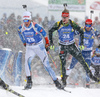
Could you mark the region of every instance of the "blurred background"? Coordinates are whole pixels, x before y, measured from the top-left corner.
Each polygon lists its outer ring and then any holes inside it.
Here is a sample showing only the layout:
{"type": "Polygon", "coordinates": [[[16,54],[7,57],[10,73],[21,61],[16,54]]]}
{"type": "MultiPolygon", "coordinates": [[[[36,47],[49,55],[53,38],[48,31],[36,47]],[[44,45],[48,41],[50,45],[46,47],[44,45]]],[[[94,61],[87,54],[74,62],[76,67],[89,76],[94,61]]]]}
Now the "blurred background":
{"type": "MultiPolygon", "coordinates": [[[[63,3],[67,3],[67,8],[70,12],[70,18],[81,26],[85,27],[84,26],[84,23],[87,18],[91,18],[93,21],[93,27],[97,29],[99,32],[100,34],[100,0],[0,0],[0,49],[4,48],[8,48],[12,50],[12,52],[16,53],[20,51],[20,49],[23,53],[22,59],[23,57],[22,66],[22,85],[26,83],[24,81],[25,77],[24,64],[25,48],[22,43],[18,35],[17,31],[18,27],[22,24],[22,15],[25,10],[22,5],[27,5],[27,10],[31,12],[32,14],[32,21],[39,23],[46,31],[48,35],[48,30],[53,26],[56,21],[60,21],[61,19],[61,12],[63,11],[64,7],[63,8],[63,3]]],[[[47,78],[49,77],[47,73],[44,69],[42,65],[41,61],[37,61],[40,60],[38,57],[34,57],[36,58],[32,61],[32,68],[33,82],[34,84],[45,83],[51,83],[51,80],[47,78]],[[44,78],[45,75],[45,80],[44,78]]],[[[82,86],[85,83],[85,71],[84,71],[82,66],[78,64],[73,71],[71,75],[70,81],[77,83],[79,83],[80,82],[82,86]],[[75,76],[74,74],[75,71],[75,76]],[[84,83],[83,82],[84,80],[84,83]]],[[[51,54],[57,66],[57,68],[53,65],[51,59],[50,60],[51,67],[53,68],[57,75],[58,76],[60,76],[60,62],[58,54],[59,54],[57,40],[57,38],[54,41],[56,42],[54,51],[51,51],[50,49],[50,54],[51,54]]],[[[72,58],[70,54],[67,59],[66,57],[67,64],[66,68],[69,66],[71,59],[72,58]]],[[[57,36],[56,32],[55,31],[53,37],[57,37],[57,36]]]]}
{"type": "Polygon", "coordinates": [[[22,22],[22,15],[25,10],[22,5],[27,5],[27,10],[32,12],[32,20],[38,23],[43,26],[43,27],[46,31],[48,34],[48,29],[50,29],[56,21],[62,20],[61,19],[61,13],[64,8],[63,5],[63,3],[67,3],[67,9],[71,10],[70,11],[70,18],[76,22],[81,26],[84,26],[84,23],[85,19],[90,18],[93,20],[93,26],[99,30],[100,30],[100,26],[99,28],[100,22],[100,1],[98,0],[41,0],[13,0],[0,0],[0,34],[0,38],[1,42],[0,43],[0,47],[7,48],[11,48],[13,50],[18,51],[22,49],[23,49],[23,45],[20,42],[19,37],[17,33],[17,29],[18,27],[22,22]],[[19,46],[21,47],[17,46],[17,48],[16,49],[16,45],[21,45],[19,46]]]}

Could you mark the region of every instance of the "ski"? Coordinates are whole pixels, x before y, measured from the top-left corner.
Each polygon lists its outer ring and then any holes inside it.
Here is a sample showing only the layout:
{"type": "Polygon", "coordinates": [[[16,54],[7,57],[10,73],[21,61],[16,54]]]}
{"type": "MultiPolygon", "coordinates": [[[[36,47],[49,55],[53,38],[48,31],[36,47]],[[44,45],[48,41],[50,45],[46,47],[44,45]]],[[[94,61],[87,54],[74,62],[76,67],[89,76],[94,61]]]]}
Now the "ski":
{"type": "Polygon", "coordinates": [[[26,88],[22,89],[23,90],[31,90],[29,89],[24,89],[26,88]]]}
{"type": "Polygon", "coordinates": [[[66,92],[70,93],[72,92],[67,90],[63,88],[61,90],[65,91],[66,92]]]}
{"type": "Polygon", "coordinates": [[[17,92],[9,88],[6,88],[8,89],[4,89],[10,92],[11,93],[15,94],[17,96],[22,97],[26,97],[17,92]]]}

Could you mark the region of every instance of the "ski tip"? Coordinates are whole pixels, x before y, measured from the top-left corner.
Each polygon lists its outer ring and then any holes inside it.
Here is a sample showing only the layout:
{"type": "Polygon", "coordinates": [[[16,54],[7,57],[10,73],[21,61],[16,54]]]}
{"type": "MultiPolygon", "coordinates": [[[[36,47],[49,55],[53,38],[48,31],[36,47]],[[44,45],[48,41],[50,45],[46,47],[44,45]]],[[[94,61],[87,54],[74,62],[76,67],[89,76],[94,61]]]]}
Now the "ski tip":
{"type": "Polygon", "coordinates": [[[63,88],[62,90],[64,90],[66,92],[71,93],[71,91],[69,91],[63,88]]]}

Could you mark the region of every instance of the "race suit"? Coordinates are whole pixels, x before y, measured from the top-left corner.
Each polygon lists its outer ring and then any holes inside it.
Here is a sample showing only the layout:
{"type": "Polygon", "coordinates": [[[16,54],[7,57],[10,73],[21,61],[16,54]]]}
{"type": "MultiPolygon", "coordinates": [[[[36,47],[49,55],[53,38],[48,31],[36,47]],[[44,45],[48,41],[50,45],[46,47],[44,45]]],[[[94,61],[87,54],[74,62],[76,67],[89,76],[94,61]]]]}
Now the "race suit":
{"type": "MultiPolygon", "coordinates": [[[[91,28],[90,31],[87,31],[86,28],[83,29],[84,33],[84,40],[83,38],[84,42],[83,45],[84,43],[84,49],[82,51],[82,55],[84,58],[85,62],[87,62],[87,63],[90,68],[91,62],[91,54],[93,47],[94,42],[94,38],[99,35],[98,31],[95,29],[91,28]]],[[[71,71],[78,62],[78,60],[74,57],[73,56],[71,63],[66,72],[67,76],[68,75],[72,72],[71,71]]],[[[86,74],[86,82],[89,83],[90,81],[90,79],[87,73],[86,74]]],[[[80,46],[81,40],[80,38],[79,42],[79,46],[80,46]]]]}
{"type": "Polygon", "coordinates": [[[95,69],[93,73],[94,73],[94,75],[100,78],[100,56],[98,56],[94,54],[91,59],[91,66],[95,69]]]}
{"type": "Polygon", "coordinates": [[[49,63],[49,61],[47,53],[45,49],[45,46],[44,46],[42,37],[46,37],[46,33],[44,29],[36,23],[35,22],[31,22],[30,26],[28,27],[27,27],[23,24],[19,27],[18,32],[19,35],[21,40],[25,45],[26,42],[26,47],[25,62],[25,66],[26,76],[31,76],[31,62],[32,60],[35,56],[36,55],[40,58],[44,66],[44,67],[50,75],[51,76],[53,80],[57,80],[57,76],[56,78],[55,73],[52,69],[49,63]]]}
{"type": "Polygon", "coordinates": [[[84,33],[82,29],[80,29],[82,28],[77,25],[79,24],[76,24],[73,20],[71,25],[70,20],[67,24],[63,24],[63,21],[62,24],[61,23],[59,27],[60,20],[59,22],[56,22],[53,27],[49,30],[49,33],[50,45],[54,44],[53,43],[52,35],[55,30],[59,31],[58,32],[59,38],[60,52],[59,54],[61,62],[61,74],[62,80],[63,78],[65,82],[65,79],[64,79],[66,75],[66,71],[65,67],[66,63],[66,57],[68,53],[69,53],[79,61],[82,65],[86,71],[88,74],[89,72],[90,77],[95,80],[97,81],[98,79],[93,77],[93,76],[90,70],[88,65],[85,61],[79,49],[76,47],[74,39],[74,35],[76,34],[75,31],[76,29],[76,33],[78,31],[80,35],[81,41],[81,45],[83,45],[84,33]]]}

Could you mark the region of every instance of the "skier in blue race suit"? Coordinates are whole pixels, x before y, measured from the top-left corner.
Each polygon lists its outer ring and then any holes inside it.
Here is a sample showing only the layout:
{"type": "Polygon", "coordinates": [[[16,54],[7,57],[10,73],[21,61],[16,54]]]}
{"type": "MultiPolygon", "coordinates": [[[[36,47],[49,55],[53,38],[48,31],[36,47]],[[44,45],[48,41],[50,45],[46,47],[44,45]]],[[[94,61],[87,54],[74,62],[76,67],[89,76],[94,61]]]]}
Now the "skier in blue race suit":
{"type": "MultiPolygon", "coordinates": [[[[87,19],[85,22],[85,27],[83,28],[84,34],[84,40],[83,38],[84,42],[83,41],[84,48],[82,48],[82,55],[90,68],[91,62],[91,54],[93,47],[94,42],[94,38],[99,36],[99,32],[95,29],[92,28],[92,20],[91,19],[87,19]]],[[[78,62],[78,60],[74,57],[73,56],[71,63],[66,72],[67,78],[71,72],[71,71],[78,62]]],[[[89,87],[90,85],[90,79],[87,73],[86,74],[86,87],[89,87]]],[[[79,48],[80,46],[81,40],[79,40],[79,48]]]]}
{"type": "Polygon", "coordinates": [[[66,86],[66,76],[67,78],[66,71],[66,67],[65,69],[66,61],[66,57],[68,53],[70,54],[78,60],[82,65],[91,78],[92,79],[98,82],[99,80],[99,79],[92,75],[91,71],[88,65],[85,61],[80,50],[76,47],[74,37],[74,35],[78,34],[76,33],[78,30],[81,40],[80,45],[83,49],[84,45],[83,43],[84,36],[84,32],[81,28],[80,26],[70,19],[69,18],[69,10],[68,10],[65,8],[62,12],[62,20],[55,23],[53,27],[49,30],[49,36],[50,44],[50,48],[54,47],[52,33],[53,35],[53,32],[57,30],[59,39],[58,38],[59,46],[59,55],[61,63],[61,77],[63,85],[64,86],[66,86]]]}
{"type": "Polygon", "coordinates": [[[41,26],[36,23],[31,21],[31,13],[27,11],[23,13],[23,24],[19,27],[18,32],[20,38],[23,43],[26,47],[25,62],[25,68],[27,80],[27,85],[26,83],[25,89],[31,89],[32,87],[31,67],[31,63],[32,59],[36,56],[34,55],[38,55],[42,62],[44,66],[44,67],[47,71],[53,80],[57,88],[62,88],[61,84],[58,81],[54,71],[52,69],[49,63],[48,55],[47,54],[46,50],[48,50],[49,45],[49,41],[45,31],[41,26]],[[45,41],[45,45],[44,46],[43,39],[42,37],[44,37],[45,41]]]}
{"type": "Polygon", "coordinates": [[[91,68],[92,66],[95,70],[95,72],[93,72],[95,76],[98,76],[96,77],[100,78],[100,43],[99,45],[95,50],[92,55],[91,62],[91,68]]]}

